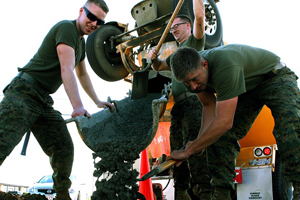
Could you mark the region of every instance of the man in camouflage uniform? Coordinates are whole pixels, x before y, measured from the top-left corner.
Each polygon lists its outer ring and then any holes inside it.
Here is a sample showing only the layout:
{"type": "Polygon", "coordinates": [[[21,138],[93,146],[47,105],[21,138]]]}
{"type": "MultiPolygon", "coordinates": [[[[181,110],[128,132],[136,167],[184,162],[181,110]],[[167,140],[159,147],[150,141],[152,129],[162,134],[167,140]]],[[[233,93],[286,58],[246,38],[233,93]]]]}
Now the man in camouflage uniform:
{"type": "Polygon", "coordinates": [[[279,57],[273,53],[266,50],[245,45],[239,45],[231,44],[209,50],[198,52],[193,49],[187,47],[178,49],[173,55],[171,59],[171,67],[176,79],[184,83],[190,91],[194,91],[197,95],[203,104],[202,125],[198,136],[196,140],[190,142],[185,150],[175,151],[170,155],[169,159],[184,161],[191,155],[205,148],[207,149],[208,166],[212,176],[211,184],[215,189],[213,199],[227,200],[231,199],[230,193],[234,188],[233,180],[235,176],[235,160],[240,148],[238,141],[245,136],[264,105],[268,106],[271,110],[275,121],[275,126],[273,131],[283,163],[283,174],[287,182],[292,182],[294,186],[294,190],[293,199],[300,199],[299,190],[300,164],[300,93],[297,84],[298,77],[288,68],[281,62],[279,57]]]}
{"type": "MultiPolygon", "coordinates": [[[[170,141],[171,151],[179,149],[185,145],[188,141],[196,139],[201,125],[201,119],[202,105],[195,94],[187,92],[183,84],[179,82],[172,76],[172,92],[175,103],[172,109],[171,114],[170,141]]],[[[174,168],[173,175],[175,183],[174,186],[176,190],[176,200],[189,200],[191,199],[187,191],[193,183],[193,191],[198,198],[203,200],[212,198],[211,197],[210,177],[206,163],[206,156],[204,153],[202,156],[194,155],[189,158],[189,160],[182,165],[174,168]]],[[[189,17],[181,14],[177,15],[172,24],[170,30],[180,47],[186,46],[191,47],[199,51],[204,49],[205,44],[204,21],[205,9],[202,0],[193,0],[193,9],[195,18],[192,29],[192,24],[189,17]]],[[[149,56],[152,60],[152,68],[157,71],[170,70],[170,56],[164,60],[160,60],[155,48],[149,52],[149,56]]]]}
{"type": "Polygon", "coordinates": [[[61,21],[54,25],[46,36],[39,49],[35,55],[23,68],[19,68],[19,73],[4,90],[4,97],[0,105],[0,166],[4,162],[5,158],[11,153],[14,148],[21,140],[25,132],[30,129],[39,143],[45,153],[49,156],[53,174],[54,187],[57,193],[56,200],[66,200],[70,199],[68,190],[71,186],[71,182],[69,178],[72,168],[74,152],[72,140],[65,123],[60,113],[52,108],[54,101],[49,94],[55,93],[62,83],[71,102],[73,109],[72,117],[79,116],[85,116],[90,117],[90,115],[84,107],[80,98],[75,77],[74,68],[83,88],[99,108],[104,108],[109,107],[114,111],[114,105],[110,103],[99,100],[93,88],[84,62],[85,54],[85,42],[83,36],[90,34],[102,25],[108,11],[106,3],[102,0],[88,0],[83,7],[80,8],[79,17],[75,20],[67,20],[61,21]]]}

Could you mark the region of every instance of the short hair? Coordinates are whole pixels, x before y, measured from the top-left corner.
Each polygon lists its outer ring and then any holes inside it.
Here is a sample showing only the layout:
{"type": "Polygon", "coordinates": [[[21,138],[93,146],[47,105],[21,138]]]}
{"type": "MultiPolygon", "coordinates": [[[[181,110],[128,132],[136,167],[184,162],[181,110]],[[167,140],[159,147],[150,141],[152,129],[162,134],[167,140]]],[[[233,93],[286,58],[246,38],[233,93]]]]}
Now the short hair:
{"type": "Polygon", "coordinates": [[[108,13],[109,11],[109,9],[107,5],[104,0],[87,0],[86,4],[92,4],[92,3],[96,5],[102,9],[105,13],[108,13]]]}
{"type": "Polygon", "coordinates": [[[171,64],[171,69],[173,73],[175,78],[180,82],[182,82],[185,80],[189,73],[195,71],[198,67],[199,69],[199,65],[201,62],[201,57],[197,50],[194,49],[189,47],[180,47],[171,55],[170,66],[171,64]]]}
{"type": "Polygon", "coordinates": [[[191,24],[192,23],[190,18],[188,18],[190,17],[184,14],[179,14],[175,17],[178,18],[180,18],[182,21],[187,22],[191,24]]]}

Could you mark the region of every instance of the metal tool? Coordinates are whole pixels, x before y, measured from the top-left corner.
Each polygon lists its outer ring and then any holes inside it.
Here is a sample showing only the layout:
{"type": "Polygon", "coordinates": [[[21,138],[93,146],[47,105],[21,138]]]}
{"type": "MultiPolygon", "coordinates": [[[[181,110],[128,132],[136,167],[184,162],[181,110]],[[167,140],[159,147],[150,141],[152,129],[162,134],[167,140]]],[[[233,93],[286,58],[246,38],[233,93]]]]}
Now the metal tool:
{"type": "MultiPolygon", "coordinates": [[[[139,181],[143,181],[148,179],[164,171],[170,167],[177,163],[177,160],[168,160],[164,162],[157,167],[153,169],[142,177],[142,178],[136,180],[139,181]]],[[[185,149],[185,146],[184,146],[179,149],[181,150],[185,149]]]]}
{"type": "Polygon", "coordinates": [[[30,136],[30,132],[32,131],[28,130],[25,137],[23,145],[21,152],[21,156],[22,155],[26,156],[26,152],[29,140],[30,136]]]}
{"type": "Polygon", "coordinates": [[[162,172],[172,166],[178,161],[174,160],[168,160],[161,164],[157,167],[153,169],[142,177],[142,178],[136,180],[139,181],[144,181],[162,172]]]}

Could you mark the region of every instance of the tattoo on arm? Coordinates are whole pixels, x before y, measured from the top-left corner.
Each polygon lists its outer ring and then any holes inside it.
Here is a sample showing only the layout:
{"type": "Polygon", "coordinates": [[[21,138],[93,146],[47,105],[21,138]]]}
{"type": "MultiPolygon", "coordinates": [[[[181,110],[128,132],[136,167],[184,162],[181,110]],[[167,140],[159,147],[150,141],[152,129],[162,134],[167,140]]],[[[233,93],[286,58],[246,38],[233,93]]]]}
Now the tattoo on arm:
{"type": "Polygon", "coordinates": [[[202,33],[204,34],[204,31],[202,25],[201,24],[199,25],[202,33]]]}

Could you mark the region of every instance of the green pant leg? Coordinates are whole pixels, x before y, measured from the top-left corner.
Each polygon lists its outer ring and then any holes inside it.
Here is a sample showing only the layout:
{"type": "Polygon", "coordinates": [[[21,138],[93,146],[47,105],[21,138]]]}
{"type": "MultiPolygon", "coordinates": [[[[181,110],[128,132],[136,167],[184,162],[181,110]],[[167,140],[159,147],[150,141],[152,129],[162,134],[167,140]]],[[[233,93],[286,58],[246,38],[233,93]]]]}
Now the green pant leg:
{"type": "Polygon", "coordinates": [[[201,154],[202,153],[195,154],[189,157],[188,161],[190,168],[191,175],[193,184],[206,184],[210,185],[211,177],[209,170],[208,171],[207,160],[206,151],[205,151],[201,154]]]}
{"type": "Polygon", "coordinates": [[[0,104],[0,165],[4,162],[5,158],[10,154],[17,144],[21,141],[23,136],[38,117],[42,110],[42,103],[39,97],[33,89],[31,85],[25,82],[25,80],[19,78],[15,78],[5,90],[5,95],[0,104]]]}
{"type": "MultiPolygon", "coordinates": [[[[170,133],[171,131],[171,149],[179,149],[189,141],[195,140],[197,137],[201,126],[202,106],[197,96],[191,96],[186,99],[180,102],[175,104],[172,110],[172,119],[170,133]]],[[[174,169],[175,187],[187,189],[188,185],[192,184],[203,184],[210,185],[210,181],[211,177],[207,167],[206,154],[203,154],[200,158],[197,153],[197,155],[193,155],[188,159],[188,163],[184,162],[180,167],[174,169]]]]}
{"type": "MultiPolygon", "coordinates": [[[[202,109],[202,105],[197,96],[192,96],[186,99],[183,109],[184,109],[184,116],[182,120],[184,145],[185,144],[189,141],[191,141],[195,140],[198,136],[201,127],[202,109]]],[[[200,156],[197,154],[192,155],[188,160],[188,162],[192,179],[192,183],[195,184],[209,184],[211,177],[207,167],[206,152],[200,156]]]]}
{"type": "MultiPolygon", "coordinates": [[[[176,103],[173,107],[171,113],[171,117],[170,136],[170,141],[171,151],[178,150],[184,145],[182,131],[182,121],[183,111],[182,106],[178,103],[176,103]]],[[[190,173],[188,167],[187,161],[185,161],[178,167],[174,166],[173,169],[174,186],[176,189],[185,190],[189,188],[190,186],[190,180],[191,182],[190,173]]]]}
{"type": "Polygon", "coordinates": [[[284,68],[280,70],[277,76],[263,83],[257,91],[262,98],[264,98],[266,105],[270,108],[275,121],[275,126],[273,132],[275,138],[278,146],[278,151],[282,159],[282,163],[283,171],[285,178],[288,182],[299,183],[300,171],[299,165],[300,161],[300,94],[299,89],[297,83],[297,76],[288,68],[284,68]]]}
{"type": "Polygon", "coordinates": [[[54,187],[57,192],[62,191],[66,191],[71,186],[71,182],[69,178],[71,174],[72,167],[74,154],[74,149],[72,140],[64,120],[59,112],[54,110],[50,105],[44,111],[44,112],[33,126],[31,130],[45,153],[49,156],[51,166],[53,170],[53,175],[54,187]]]}
{"type": "Polygon", "coordinates": [[[73,160],[73,144],[63,119],[59,113],[52,108],[53,102],[51,98],[47,100],[36,92],[32,86],[23,79],[19,78],[15,78],[5,90],[5,96],[0,104],[0,166],[4,161],[5,159],[20,141],[27,130],[31,129],[34,133],[38,141],[45,152],[50,157],[50,161],[54,172],[54,182],[59,182],[55,185],[63,185],[56,188],[64,188],[68,189],[70,185],[69,174],[70,174],[73,160]],[[52,145],[51,147],[47,146],[48,144],[52,145]]]}
{"type": "Polygon", "coordinates": [[[225,135],[224,135],[217,141],[211,145],[206,149],[207,153],[207,157],[209,170],[212,177],[211,184],[214,187],[219,187],[226,188],[232,190],[234,189],[233,180],[235,176],[235,158],[236,153],[239,149],[239,147],[238,143],[235,139],[230,137],[230,135],[226,133],[225,135]]]}

